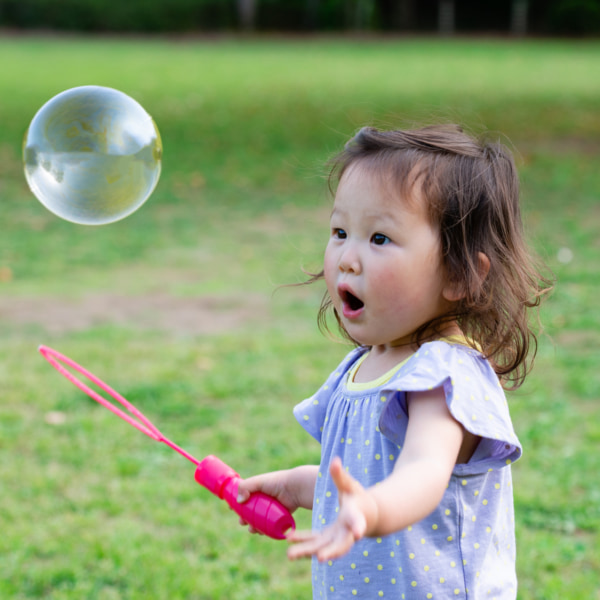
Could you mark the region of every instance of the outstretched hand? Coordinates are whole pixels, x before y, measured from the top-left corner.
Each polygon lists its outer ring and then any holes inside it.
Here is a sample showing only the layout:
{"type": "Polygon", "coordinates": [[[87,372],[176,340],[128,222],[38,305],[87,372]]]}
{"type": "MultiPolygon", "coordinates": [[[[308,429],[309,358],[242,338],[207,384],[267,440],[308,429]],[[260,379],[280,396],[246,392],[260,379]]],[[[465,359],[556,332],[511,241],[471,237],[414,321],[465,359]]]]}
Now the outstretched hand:
{"type": "Polygon", "coordinates": [[[286,538],[293,544],[288,551],[288,558],[294,559],[316,555],[319,561],[325,561],[337,558],[347,553],[355,543],[366,535],[368,526],[372,527],[377,518],[377,505],[366,489],[345,471],[339,458],[335,458],[330,467],[330,474],[338,490],[340,509],[335,523],[319,532],[305,531],[295,531],[286,538]]]}

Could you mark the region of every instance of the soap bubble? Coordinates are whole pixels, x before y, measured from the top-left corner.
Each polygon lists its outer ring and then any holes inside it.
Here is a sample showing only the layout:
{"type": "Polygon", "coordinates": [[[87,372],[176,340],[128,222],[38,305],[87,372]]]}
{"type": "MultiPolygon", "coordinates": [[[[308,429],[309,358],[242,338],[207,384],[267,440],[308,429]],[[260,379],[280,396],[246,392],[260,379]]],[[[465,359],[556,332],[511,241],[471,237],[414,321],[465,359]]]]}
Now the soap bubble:
{"type": "Polygon", "coordinates": [[[162,145],[158,129],[149,114],[134,100],[118,90],[97,86],[83,86],[64,91],[51,99],[36,113],[25,135],[23,146],[23,157],[26,179],[32,191],[44,206],[63,219],[76,223],[90,225],[106,224],[125,218],[141,206],[151,194],[159,179],[161,168],[162,145]]]}

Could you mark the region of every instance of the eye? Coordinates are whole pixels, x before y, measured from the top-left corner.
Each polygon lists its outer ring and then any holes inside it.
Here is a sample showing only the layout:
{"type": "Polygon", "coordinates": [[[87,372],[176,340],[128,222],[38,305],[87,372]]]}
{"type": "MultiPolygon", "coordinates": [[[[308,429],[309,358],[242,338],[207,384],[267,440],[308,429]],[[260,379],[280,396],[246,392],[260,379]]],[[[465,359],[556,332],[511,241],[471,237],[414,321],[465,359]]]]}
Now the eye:
{"type": "Polygon", "coordinates": [[[390,243],[391,240],[385,235],[380,233],[376,233],[371,237],[371,242],[375,245],[384,245],[390,243]]]}
{"type": "Polygon", "coordinates": [[[338,239],[342,240],[347,238],[347,236],[346,231],[340,228],[333,228],[332,231],[332,237],[338,239]]]}

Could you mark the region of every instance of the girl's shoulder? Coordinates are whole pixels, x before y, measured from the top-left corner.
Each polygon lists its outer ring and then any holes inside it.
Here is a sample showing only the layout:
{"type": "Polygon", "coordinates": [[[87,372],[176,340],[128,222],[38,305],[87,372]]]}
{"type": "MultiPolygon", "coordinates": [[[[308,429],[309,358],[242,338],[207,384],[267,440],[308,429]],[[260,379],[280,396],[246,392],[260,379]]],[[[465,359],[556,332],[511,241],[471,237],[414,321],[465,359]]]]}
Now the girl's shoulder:
{"type": "Polygon", "coordinates": [[[499,379],[492,366],[479,349],[470,346],[462,339],[448,338],[425,343],[407,360],[386,385],[382,393],[401,392],[405,393],[424,391],[439,388],[443,389],[450,407],[462,405],[468,402],[481,403],[506,407],[507,401],[499,379]]]}
{"type": "Polygon", "coordinates": [[[440,383],[447,377],[453,379],[463,374],[467,377],[474,376],[484,385],[488,385],[499,390],[502,395],[504,394],[499,379],[490,363],[485,357],[479,347],[458,336],[451,337],[425,343],[410,357],[399,371],[396,379],[414,379],[419,376],[429,383],[440,383]]]}
{"type": "Polygon", "coordinates": [[[407,394],[439,388],[443,390],[448,408],[454,418],[473,434],[482,438],[479,449],[483,454],[474,461],[481,460],[479,467],[483,466],[483,457],[492,458],[496,466],[505,461],[513,462],[521,456],[521,445],[514,431],[505,394],[498,378],[489,362],[479,350],[453,340],[439,340],[423,344],[419,349],[402,367],[381,392],[383,408],[380,421],[380,427],[383,434],[394,442],[403,432],[397,425],[408,418],[407,394]]]}

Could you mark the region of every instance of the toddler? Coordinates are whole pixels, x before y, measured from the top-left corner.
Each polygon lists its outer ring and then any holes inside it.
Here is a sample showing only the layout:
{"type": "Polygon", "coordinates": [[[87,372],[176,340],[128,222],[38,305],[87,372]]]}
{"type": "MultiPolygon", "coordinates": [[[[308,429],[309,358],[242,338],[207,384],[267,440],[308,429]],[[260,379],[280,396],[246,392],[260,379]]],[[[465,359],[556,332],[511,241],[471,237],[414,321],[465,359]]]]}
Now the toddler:
{"type": "Polygon", "coordinates": [[[252,492],[262,491],[280,500],[291,512],[300,507],[312,510],[312,531],[290,533],[289,558],[313,557],[313,598],[463,599],[468,598],[512,599],[516,598],[515,543],[511,464],[521,456],[521,445],[513,429],[504,390],[521,385],[535,353],[535,337],[529,326],[528,309],[537,306],[552,284],[540,274],[525,243],[520,216],[518,180],[513,158],[502,145],[477,141],[455,126],[433,126],[410,131],[362,128],[333,161],[330,181],[337,183],[323,270],[310,280],[325,279],[327,291],[319,316],[323,326],[331,309],[343,333],[355,346],[315,395],[296,406],[294,413],[300,424],[321,444],[321,463],[252,477],[240,483],[239,500],[244,502],[252,492]]]}

